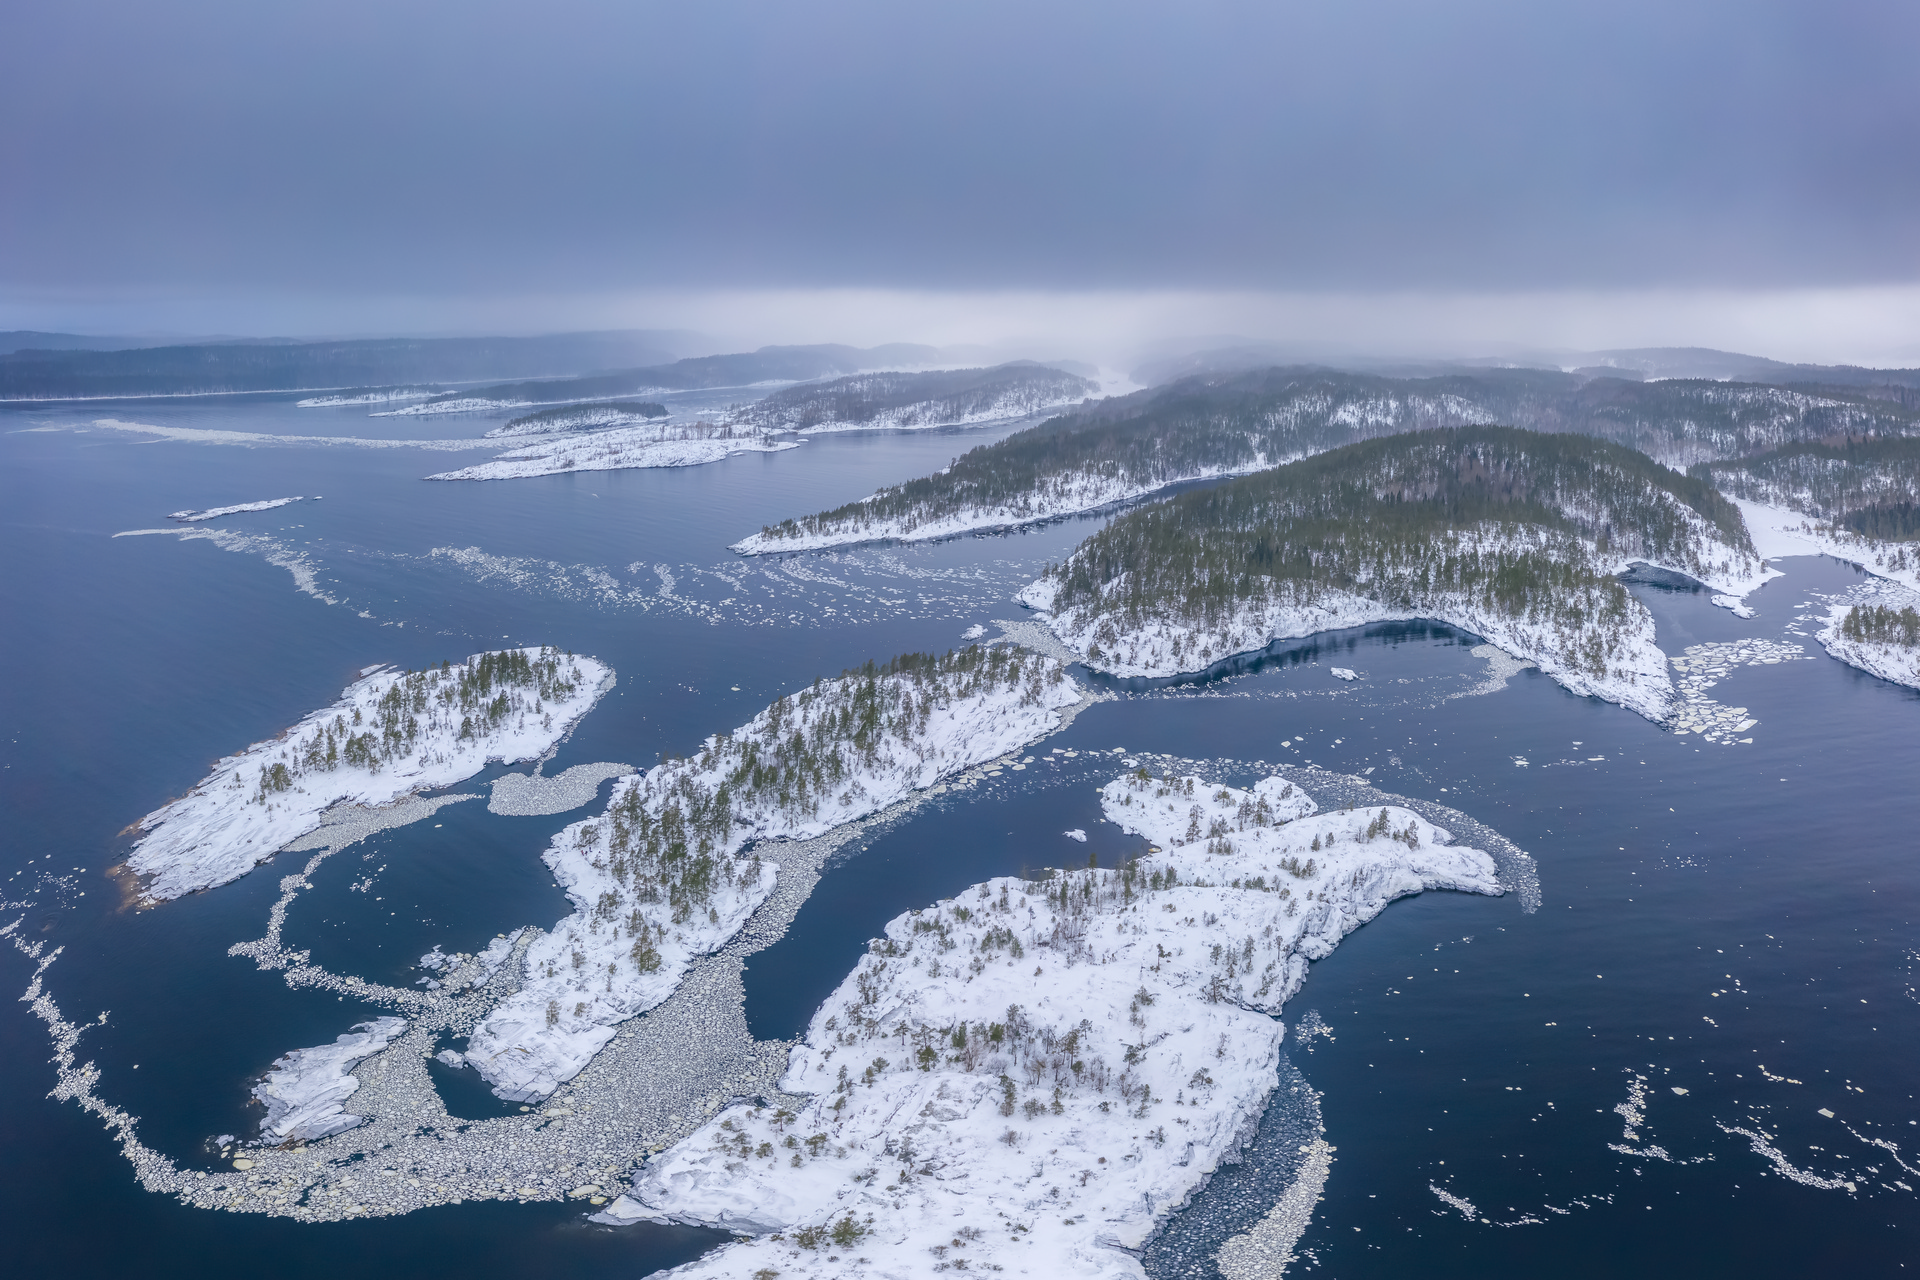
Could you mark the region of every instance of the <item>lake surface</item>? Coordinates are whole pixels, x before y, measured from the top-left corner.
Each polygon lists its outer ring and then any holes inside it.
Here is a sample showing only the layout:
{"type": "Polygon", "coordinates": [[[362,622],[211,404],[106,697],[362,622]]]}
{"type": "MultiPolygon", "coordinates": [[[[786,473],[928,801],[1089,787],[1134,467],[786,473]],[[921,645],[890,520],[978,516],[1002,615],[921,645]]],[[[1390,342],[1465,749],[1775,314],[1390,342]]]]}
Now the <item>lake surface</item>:
{"type": "MultiPolygon", "coordinates": [[[[1470,813],[1536,857],[1543,903],[1439,893],[1398,902],[1315,967],[1285,1021],[1316,1012],[1327,1033],[1289,1039],[1288,1080],[1312,1089],[1335,1159],[1301,1268],[1331,1275],[1893,1274],[1918,1257],[1920,1011],[1915,1003],[1920,696],[1828,660],[1797,619],[1859,574],[1830,560],[1792,559],[1739,620],[1698,593],[1638,582],[1668,652],[1756,637],[1803,646],[1804,659],[1736,669],[1709,694],[1755,718],[1751,744],[1703,744],[1522,671],[1492,693],[1476,638],[1425,624],[1374,627],[1289,643],[1214,679],[1127,690],[1036,750],[1126,747],[1231,780],[1258,776],[1261,762],[1316,765],[1470,813]],[[1788,1169],[1854,1188],[1796,1182],[1737,1128],[1762,1137],[1788,1169]],[[1629,1139],[1619,1108],[1637,1096],[1643,1120],[1629,1139]]],[[[849,501],[1013,429],[848,434],[696,468],[443,485],[419,477],[490,456],[407,448],[183,443],[84,426],[101,417],[204,430],[399,440],[471,438],[508,416],[370,419],[364,409],[294,409],[290,395],[6,407],[0,414],[9,681],[0,687],[6,917],[64,950],[45,981],[74,1021],[109,1016],[80,1042],[108,1100],[140,1116],[142,1138],[185,1164],[209,1162],[207,1139],[258,1127],[247,1091],[273,1058],[382,1011],[286,985],[225,950],[259,934],[289,856],[229,886],[146,912],[127,912],[105,869],[126,856],[125,825],[197,783],[215,758],[291,725],[375,661],[417,666],[507,643],[549,643],[602,657],[621,678],[548,769],[609,759],[641,766],[744,721],[779,694],[875,656],[956,645],[966,627],[1022,616],[1012,593],[1098,526],[1097,518],[932,546],[741,562],[726,545],[772,521],[849,501]],[[321,498],[159,535],[167,512],[296,495],[321,498]]],[[[24,1005],[4,1004],[6,1161],[0,1184],[15,1267],[88,1277],[253,1266],[281,1276],[444,1269],[477,1276],[631,1276],[687,1260],[719,1238],[700,1230],[596,1227],[563,1205],[471,1204],[329,1227],[189,1209],[144,1191],[97,1122],[53,1098],[46,1030],[24,1005]]],[[[868,837],[832,867],[783,940],[748,963],[748,1020],[758,1036],[791,1037],[889,917],[989,876],[1140,851],[1098,816],[1099,766],[1084,756],[993,780],[868,837]]],[[[326,863],[288,920],[287,939],[330,967],[405,986],[430,946],[469,951],[500,930],[559,919],[568,908],[537,858],[551,833],[594,808],[539,818],[496,817],[479,800],[369,840],[326,863]]],[[[1299,1139],[1300,1095],[1288,1093],[1239,1165],[1175,1220],[1147,1260],[1155,1276],[1210,1275],[1210,1252],[1269,1205],[1299,1139]]],[[[497,1115],[500,1102],[454,1071],[436,1076],[456,1115],[497,1115]]],[[[24,990],[32,967],[9,948],[0,966],[24,990]]]]}

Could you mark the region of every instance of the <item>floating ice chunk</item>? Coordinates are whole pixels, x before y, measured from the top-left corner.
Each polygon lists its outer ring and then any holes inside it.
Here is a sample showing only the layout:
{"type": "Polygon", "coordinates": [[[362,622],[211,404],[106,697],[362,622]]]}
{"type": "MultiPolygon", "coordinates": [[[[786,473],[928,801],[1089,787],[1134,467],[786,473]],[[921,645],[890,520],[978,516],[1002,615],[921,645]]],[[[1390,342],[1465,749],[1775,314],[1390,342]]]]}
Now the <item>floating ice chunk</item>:
{"type": "Polygon", "coordinates": [[[1757,616],[1755,611],[1744,603],[1741,597],[1722,594],[1716,594],[1711,597],[1711,602],[1716,606],[1728,609],[1737,617],[1744,619],[1749,619],[1757,616]]]}
{"type": "Polygon", "coordinates": [[[234,514],[268,510],[305,500],[302,496],[296,496],[200,510],[189,509],[169,513],[167,518],[183,522],[200,522],[234,514]]]}
{"type": "Polygon", "coordinates": [[[980,624],[973,624],[962,633],[962,638],[970,641],[979,639],[986,634],[986,628],[980,624]]]}
{"type": "Polygon", "coordinates": [[[1359,678],[1357,672],[1352,669],[1340,667],[1334,667],[1330,669],[1330,674],[1336,678],[1345,681],[1353,681],[1359,678]]]}
{"type": "Polygon", "coordinates": [[[276,1060],[264,1081],[252,1093],[268,1108],[261,1130],[263,1140],[272,1144],[313,1140],[350,1129],[364,1122],[364,1117],[345,1112],[343,1104],[360,1087],[360,1081],[349,1073],[353,1067],[382,1050],[407,1027],[406,1020],[394,1016],[357,1024],[331,1044],[296,1050],[276,1060]]]}
{"type": "Polygon", "coordinates": [[[434,1056],[448,1067],[456,1069],[464,1067],[465,1063],[464,1055],[458,1051],[449,1048],[442,1050],[434,1056]]]}
{"type": "Polygon", "coordinates": [[[1085,829],[1071,829],[1062,833],[1068,838],[1083,843],[1088,839],[1085,829]]]}
{"type": "Polygon", "coordinates": [[[605,779],[625,776],[634,772],[633,767],[622,763],[602,762],[576,765],[551,778],[539,775],[505,774],[493,781],[488,807],[495,814],[515,816],[544,816],[568,811],[592,802],[605,779]]]}

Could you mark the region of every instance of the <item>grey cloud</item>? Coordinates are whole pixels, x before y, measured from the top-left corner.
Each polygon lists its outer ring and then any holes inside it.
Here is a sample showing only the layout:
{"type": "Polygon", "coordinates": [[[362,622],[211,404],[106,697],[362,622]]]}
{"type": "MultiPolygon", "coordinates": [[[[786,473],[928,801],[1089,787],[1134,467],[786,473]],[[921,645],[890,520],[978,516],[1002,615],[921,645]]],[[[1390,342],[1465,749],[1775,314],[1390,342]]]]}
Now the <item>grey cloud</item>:
{"type": "Polygon", "coordinates": [[[0,287],[12,293],[345,292],[458,296],[727,287],[1434,289],[1843,285],[1912,281],[1920,249],[1920,81],[1903,62],[1920,34],[1920,9],[1879,3],[1524,4],[1436,3],[503,4],[497,3],[104,4],[15,6],[0,53],[0,287]]]}

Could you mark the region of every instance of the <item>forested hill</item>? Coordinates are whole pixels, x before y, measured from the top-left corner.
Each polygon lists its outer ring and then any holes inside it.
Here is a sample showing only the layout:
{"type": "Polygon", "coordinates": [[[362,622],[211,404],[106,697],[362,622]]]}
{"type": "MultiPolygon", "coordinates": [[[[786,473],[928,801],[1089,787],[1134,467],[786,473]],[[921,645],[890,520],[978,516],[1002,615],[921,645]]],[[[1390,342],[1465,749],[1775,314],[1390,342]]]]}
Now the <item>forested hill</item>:
{"type": "Polygon", "coordinates": [[[1094,665],[1120,674],[1173,674],[1266,645],[1271,639],[1388,618],[1431,617],[1459,625],[1535,662],[1566,684],[1661,716],[1670,687],[1647,612],[1612,575],[1627,562],[1645,560],[1738,593],[1757,581],[1759,566],[1737,508],[1706,484],[1619,445],[1577,435],[1474,426],[1403,434],[1343,447],[1290,465],[1191,492],[1117,518],[1027,591],[1027,603],[1052,611],[1055,631],[1094,665]]]}
{"type": "Polygon", "coordinates": [[[635,331],[490,338],[382,339],[329,342],[240,342],[103,350],[21,350],[0,356],[0,399],[88,398],[376,387],[405,383],[469,381],[490,378],[564,375],[591,369],[672,359],[671,343],[693,335],[635,331]]]}
{"type": "MultiPolygon", "coordinates": [[[[463,390],[438,397],[443,402],[475,399],[507,404],[540,404],[614,397],[646,392],[741,387],[764,382],[790,382],[835,377],[870,369],[937,362],[941,353],[935,348],[910,344],[889,344],[865,350],[836,344],[764,347],[752,352],[695,357],[664,364],[624,369],[561,380],[530,381],[463,390]]],[[[430,408],[436,401],[429,400],[422,408],[430,408]]]]}
{"type": "Polygon", "coordinates": [[[1797,441],[1837,437],[1901,435],[1914,430],[1916,412],[1895,401],[1837,389],[1812,392],[1768,385],[1676,380],[1648,383],[1535,370],[1504,370],[1405,380],[1297,367],[1193,378],[1074,411],[965,454],[940,473],[905,483],[831,511],[784,521],[739,544],[740,550],[764,553],[881,538],[914,539],[1039,520],[1132,499],[1181,482],[1258,470],[1360,440],[1408,431],[1487,423],[1587,434],[1623,443],[1675,465],[1739,456],[1797,441]]]}
{"type": "Polygon", "coordinates": [[[1873,541],[1908,541],[1920,539],[1920,436],[1795,445],[1743,459],[1695,466],[1693,473],[1737,498],[1803,513],[1873,541]]]}
{"type": "Polygon", "coordinates": [[[1059,369],[1023,361],[993,367],[921,372],[874,372],[787,388],[744,407],[734,416],[733,423],[765,430],[811,432],[882,427],[909,428],[978,422],[1026,416],[1099,394],[1099,384],[1059,369]]]}

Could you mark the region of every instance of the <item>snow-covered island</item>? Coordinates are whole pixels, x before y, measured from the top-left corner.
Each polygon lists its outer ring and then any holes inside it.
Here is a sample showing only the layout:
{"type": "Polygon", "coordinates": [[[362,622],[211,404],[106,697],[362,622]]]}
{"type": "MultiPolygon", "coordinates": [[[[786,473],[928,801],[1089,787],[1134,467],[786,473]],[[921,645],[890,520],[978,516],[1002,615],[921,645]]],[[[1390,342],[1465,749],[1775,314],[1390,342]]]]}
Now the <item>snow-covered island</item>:
{"type": "Polygon", "coordinates": [[[729,422],[766,431],[812,433],[874,429],[918,429],[942,426],[967,425],[1021,418],[1099,394],[1098,384],[1074,374],[1032,362],[1022,361],[986,368],[916,372],[873,372],[788,387],[733,412],[729,422]]]}
{"type": "Polygon", "coordinates": [[[486,438],[533,436],[589,431],[640,424],[668,417],[668,409],[655,402],[617,401],[567,405],[523,415],[485,433],[486,438]]]}
{"type": "Polygon", "coordinates": [[[196,523],[236,514],[271,510],[305,500],[301,495],[199,510],[187,509],[170,513],[167,518],[184,523],[196,523]]]}
{"type": "Polygon", "coordinates": [[[612,683],[612,670],[593,659],[536,647],[488,652],[419,672],[374,671],[348,687],[337,702],[311,714],[280,735],[222,760],[191,792],[139,820],[139,839],[126,863],[147,902],[166,900],[234,881],[296,838],[320,827],[324,811],[338,803],[380,806],[413,793],[452,785],[475,774],[490,760],[517,761],[539,757],[559,741],[612,683]]]}
{"type": "Polygon", "coordinates": [[[430,480],[444,481],[517,479],[580,471],[596,471],[701,465],[745,453],[771,453],[799,447],[798,440],[778,440],[758,432],[706,423],[646,423],[595,431],[536,436],[530,443],[503,453],[490,462],[426,476],[430,480]]]}
{"type": "Polygon", "coordinates": [[[1155,852],[1121,869],[1060,872],[1040,881],[1000,878],[896,919],[814,1017],[782,1085],[807,1100],[792,1110],[737,1105],[653,1161],[599,1220],[697,1223],[752,1235],[677,1271],[684,1276],[910,1277],[941,1270],[1011,1271],[1037,1276],[1142,1277],[1137,1251],[1164,1217],[1184,1203],[1256,1123],[1275,1084],[1282,1026],[1273,1016],[1302,985],[1308,965],[1396,898],[1434,888],[1500,894],[1492,858],[1395,806],[1322,813],[1297,787],[1273,777],[1245,790],[1139,771],[1102,789],[1107,818],[1153,841],[1155,852]]]}
{"type": "Polygon", "coordinates": [[[1704,483],[1669,470],[1630,449],[1585,437],[1488,427],[1409,433],[1343,448],[1121,516],[1022,593],[1022,602],[1044,613],[1055,636],[1094,667],[1125,676],[1190,672],[1280,639],[1381,621],[1432,618],[1479,635],[1510,655],[1530,660],[1574,693],[1603,697],[1660,722],[1668,717],[1674,689],[1649,611],[1616,579],[1630,565],[1647,564],[1692,577],[1730,596],[1742,596],[1768,576],[1733,505],[1704,483]]]}
{"type": "Polygon", "coordinates": [[[296,407],[343,407],[425,399],[441,394],[443,389],[435,386],[408,385],[357,389],[305,398],[296,402],[296,407]]]}
{"type": "Polygon", "coordinates": [[[808,839],[863,817],[972,765],[997,757],[1051,731],[1081,694],[1060,663],[1018,650],[974,646],[939,657],[912,655],[864,667],[780,699],[733,733],[711,737],[699,752],[619,782],[602,817],[571,824],[554,838],[544,858],[577,909],[527,948],[522,986],[474,1030],[464,1056],[506,1099],[543,1098],[579,1072],[627,1020],[662,1002],[676,988],[690,963],[732,937],[773,887],[780,840],[808,839]]]}
{"type": "Polygon", "coordinates": [[[874,540],[919,541],[1033,523],[1138,500],[1178,485],[1260,471],[1354,442],[1412,431],[1497,423],[1612,439],[1677,468],[1847,431],[1869,434],[1906,431],[1913,416],[1895,403],[1815,394],[1783,387],[1682,380],[1645,383],[1532,369],[1486,370],[1429,378],[1387,378],[1322,369],[1276,368],[1190,377],[1150,390],[1087,405],[963,455],[933,475],[894,485],[840,508],[777,522],[734,545],[743,554],[816,549],[874,540]]]}

